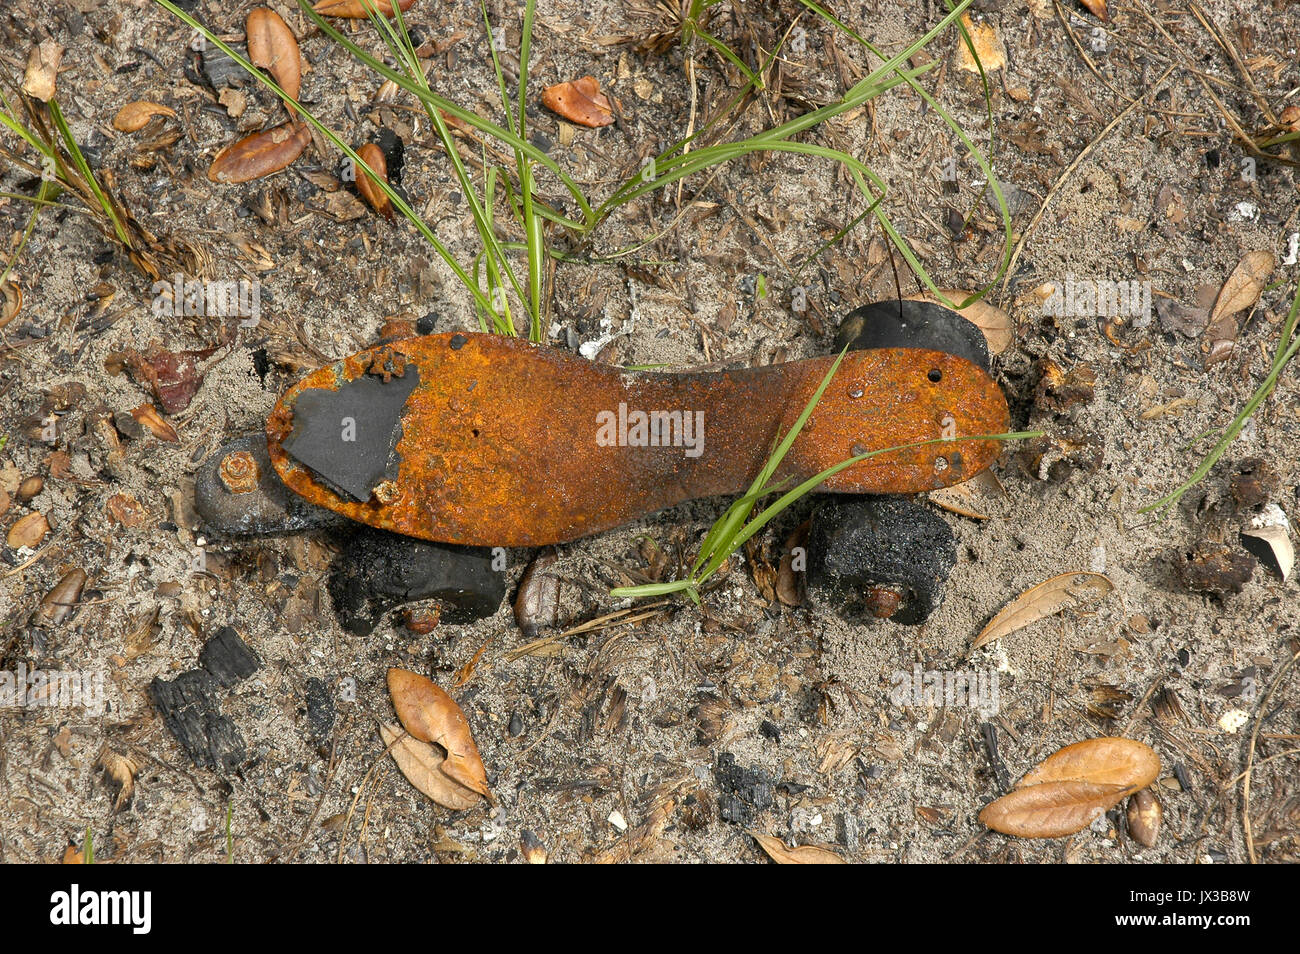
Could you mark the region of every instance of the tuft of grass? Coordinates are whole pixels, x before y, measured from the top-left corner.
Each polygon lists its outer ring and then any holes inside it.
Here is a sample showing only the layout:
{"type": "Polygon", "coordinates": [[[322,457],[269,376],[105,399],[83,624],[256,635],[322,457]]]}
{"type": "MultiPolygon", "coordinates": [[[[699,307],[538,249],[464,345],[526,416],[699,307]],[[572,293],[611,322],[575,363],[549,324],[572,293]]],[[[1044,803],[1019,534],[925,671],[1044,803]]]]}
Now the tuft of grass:
{"type": "MultiPolygon", "coordinates": [[[[598,202],[558,163],[527,140],[526,119],[535,0],[527,0],[522,15],[517,96],[512,101],[494,39],[496,34],[484,2],[480,3],[505,124],[486,119],[435,91],[423,72],[404,17],[398,10],[390,20],[371,9],[370,20],[396,66],[390,66],[313,10],[307,0],[298,0],[300,9],[324,35],[381,78],[390,81],[420,102],[441,143],[462,195],[466,198],[481,248],[470,264],[460,262],[409,204],[382,180],[378,187],[451,269],[473,300],[481,330],[516,335],[515,307],[527,315],[529,337],[541,340],[547,262],[568,259],[553,248],[556,229],[569,234],[579,248],[590,245],[601,223],[639,198],[699,174],[713,175],[724,165],[758,152],[790,153],[844,165],[865,206],[840,235],[872,215],[909,266],[932,292],[938,288],[881,207],[888,187],[866,164],[850,154],[799,139],[820,126],[904,84],[919,94],[954,131],[987,176],[1002,210],[1006,248],[996,277],[969,301],[974,301],[1000,280],[1010,258],[1010,217],[990,165],[952,117],[916,81],[939,60],[911,69],[907,60],[955,24],[973,0],[958,0],[934,27],[888,57],[812,0],[800,0],[808,10],[868,49],[882,62],[834,103],[742,139],[694,147],[716,131],[739,103],[762,85],[762,77],[781,50],[778,46],[755,71],[706,28],[710,11],[720,0],[690,0],[681,19],[682,43],[698,40],[740,71],[746,82],[708,123],[663,151],[598,202]],[[476,180],[462,158],[448,118],[471,128],[480,148],[480,173],[476,180]],[[553,180],[567,196],[572,212],[555,208],[541,197],[539,179],[553,180]],[[521,239],[507,242],[498,237],[495,207],[502,202],[521,239]]],[[[155,0],[283,99],[351,161],[362,164],[350,145],[172,0],[155,0]]],[[[612,259],[649,244],[642,242],[604,258],[612,259]]]]}
{"type": "Polygon", "coordinates": [[[1230,424],[1221,432],[1218,440],[1202,458],[1187,480],[1161,499],[1139,510],[1143,514],[1158,511],[1177,503],[1184,495],[1202,481],[1225,453],[1260,406],[1274,391],[1281,373],[1300,351],[1300,335],[1296,335],[1297,323],[1300,318],[1300,284],[1298,284],[1290,309],[1282,329],[1269,372],[1230,424]]]}
{"type": "Polygon", "coordinates": [[[1001,434],[945,437],[893,446],[855,455],[809,478],[783,494],[755,516],[750,517],[758,501],[782,489],[786,481],[772,483],[774,474],[824,394],[848,350],[847,345],[837,358],[790,430],[778,443],[745,494],[732,503],[706,534],[689,574],[678,580],[610,589],[611,596],[622,598],[646,598],[684,592],[698,606],[702,587],[733,553],[788,507],[839,472],[859,462],[891,452],[936,444],[970,440],[1008,441],[1043,436],[1041,431],[1010,432],[1001,434]]]}
{"type": "Polygon", "coordinates": [[[95,177],[56,100],[52,98],[45,104],[31,98],[12,85],[0,83],[0,125],[12,132],[37,155],[34,163],[0,145],[0,156],[12,167],[39,177],[40,183],[35,196],[4,192],[5,197],[32,203],[32,210],[20,241],[0,271],[0,285],[7,278],[34,231],[40,212],[52,205],[92,215],[108,237],[130,253],[139,253],[124,209],[95,177]],[[79,200],[77,205],[69,205],[55,201],[65,193],[79,200]]]}

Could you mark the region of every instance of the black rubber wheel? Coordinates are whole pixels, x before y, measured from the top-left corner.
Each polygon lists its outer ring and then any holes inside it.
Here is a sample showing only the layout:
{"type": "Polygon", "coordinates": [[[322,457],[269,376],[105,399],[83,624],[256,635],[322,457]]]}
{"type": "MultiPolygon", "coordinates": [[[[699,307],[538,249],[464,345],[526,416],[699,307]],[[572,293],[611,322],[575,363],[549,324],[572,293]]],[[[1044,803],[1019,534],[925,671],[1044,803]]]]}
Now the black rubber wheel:
{"type": "Polygon", "coordinates": [[[853,495],[828,499],[814,514],[808,540],[808,583],[829,599],[841,616],[853,622],[865,617],[887,618],[895,622],[913,625],[923,623],[940,603],[944,586],[956,558],[956,543],[950,525],[929,509],[906,498],[853,495]]]}
{"type": "Polygon", "coordinates": [[[835,339],[836,354],[847,345],[853,350],[889,348],[912,348],[941,351],[964,359],[990,372],[990,360],[985,335],[975,324],[952,310],[931,302],[914,300],[892,300],[869,304],[855,309],[844,318],[835,339]]]}
{"type": "Polygon", "coordinates": [[[328,586],[337,617],[346,631],[361,636],[369,635],[388,611],[413,601],[437,598],[443,605],[442,620],[449,623],[465,623],[494,614],[506,595],[505,575],[493,567],[492,549],[429,542],[363,526],[336,556],[331,567],[328,586]]]}

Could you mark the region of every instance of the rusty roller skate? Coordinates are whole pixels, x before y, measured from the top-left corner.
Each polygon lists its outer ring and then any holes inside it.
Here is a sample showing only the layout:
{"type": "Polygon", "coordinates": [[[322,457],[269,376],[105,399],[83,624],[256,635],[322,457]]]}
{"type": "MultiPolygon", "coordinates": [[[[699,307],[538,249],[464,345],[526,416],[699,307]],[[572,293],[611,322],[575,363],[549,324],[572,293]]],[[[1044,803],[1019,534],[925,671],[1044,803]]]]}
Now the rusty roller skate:
{"type": "MultiPolygon", "coordinates": [[[[286,391],[268,419],[264,442],[248,436],[225,446],[197,477],[199,511],[211,531],[242,534],[276,532],[354,522],[414,540],[465,547],[534,547],[570,541],[625,524],[691,499],[744,492],[781,435],[788,431],[830,369],[832,356],[731,371],[683,373],[630,372],[588,361],[570,352],[490,334],[448,333],[389,341],[312,373],[286,391]],[[231,484],[232,454],[252,476],[231,484]]],[[[1008,428],[1007,401],[988,372],[988,354],[978,328],[951,311],[921,302],[887,302],[861,308],[844,320],[837,346],[851,349],[775,476],[796,483],[857,454],[947,436],[958,440],[891,451],[855,464],[826,481],[821,490],[840,494],[913,494],[959,483],[989,466],[999,453],[999,442],[961,437],[1001,433],[1008,428]]]]}

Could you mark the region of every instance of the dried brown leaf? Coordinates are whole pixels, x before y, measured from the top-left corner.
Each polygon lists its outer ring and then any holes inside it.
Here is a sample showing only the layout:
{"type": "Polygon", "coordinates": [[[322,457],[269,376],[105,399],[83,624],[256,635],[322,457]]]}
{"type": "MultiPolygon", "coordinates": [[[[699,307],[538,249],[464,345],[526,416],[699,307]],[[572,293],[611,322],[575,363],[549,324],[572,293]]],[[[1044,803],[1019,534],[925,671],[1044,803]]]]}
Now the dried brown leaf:
{"type": "Polygon", "coordinates": [[[1027,590],[998,612],[979,634],[972,645],[972,651],[1065,608],[1078,605],[1086,600],[1104,597],[1114,589],[1113,583],[1102,574],[1080,571],[1059,574],[1027,590]]]}
{"type": "Polygon", "coordinates": [[[126,529],[131,529],[141,526],[149,517],[148,511],[134,496],[118,493],[106,500],[105,509],[108,519],[126,529]]]}
{"type": "Polygon", "coordinates": [[[54,97],[58,72],[64,50],[62,46],[50,38],[31,48],[26,65],[22,87],[24,93],[46,104],[54,97]]]}
{"type": "Polygon", "coordinates": [[[156,637],[161,628],[159,624],[160,614],[160,607],[155,607],[151,613],[144,614],[138,624],[134,624],[132,628],[126,635],[123,641],[123,647],[124,657],[129,661],[137,658],[149,651],[155,643],[156,637]]]}
{"type": "Polygon", "coordinates": [[[802,865],[817,864],[848,864],[845,860],[835,853],[827,849],[811,845],[800,846],[795,848],[788,847],[781,839],[751,830],[746,831],[776,864],[802,865]]]}
{"type": "Polygon", "coordinates": [[[388,182],[386,160],[381,148],[373,143],[367,143],[357,150],[358,155],[369,171],[354,163],[354,174],[358,192],[362,197],[374,210],[391,221],[394,214],[389,197],[375,183],[379,181],[388,182]]]}
{"type": "Polygon", "coordinates": [[[989,828],[1013,836],[1029,838],[1062,837],[1084,829],[1134,790],[1130,787],[1073,780],[1052,782],[1016,789],[985,807],[979,814],[979,820],[989,828]]]}
{"type": "Polygon", "coordinates": [[[8,532],[6,540],[9,547],[16,549],[23,547],[33,548],[38,545],[48,532],[50,528],[46,518],[41,512],[32,512],[20,518],[13,524],[8,532]]]}
{"type": "Polygon", "coordinates": [[[447,751],[446,761],[440,766],[443,772],[464,786],[486,797],[491,797],[484,768],[464,713],[450,696],[426,677],[404,670],[394,668],[388,670],[388,687],[398,718],[409,733],[419,741],[434,743],[447,751]]]}
{"type": "Polygon", "coordinates": [[[1005,491],[991,470],[985,470],[974,477],[949,487],[927,493],[928,499],[943,509],[971,519],[980,520],[990,519],[985,511],[996,496],[1005,496],[1005,491]]]}
{"type": "Polygon", "coordinates": [[[211,181],[225,183],[240,183],[255,180],[282,170],[296,160],[311,141],[310,129],[304,124],[288,123],[252,134],[223,149],[214,159],[208,171],[208,177],[211,181]]]}
{"type": "Polygon", "coordinates": [[[1160,770],[1160,760],[1155,751],[1142,742],[1124,738],[1102,737],[1071,744],[1050,755],[1021,779],[1016,788],[1022,788],[1058,781],[1085,781],[1105,785],[1116,785],[1131,789],[1142,789],[1154,782],[1160,770]]]}
{"type": "Polygon", "coordinates": [[[811,521],[803,521],[789,536],[785,542],[775,581],[775,594],[782,604],[789,606],[799,606],[803,602],[800,582],[803,578],[803,569],[806,564],[805,544],[810,530],[811,521]]]}
{"type": "Polygon", "coordinates": [[[593,76],[585,76],[577,80],[561,83],[547,88],[543,91],[542,102],[545,107],[573,123],[590,127],[603,127],[614,122],[612,107],[608,98],[600,92],[598,81],[593,76]]]}
{"type": "Polygon", "coordinates": [[[383,742],[402,773],[413,786],[436,803],[452,810],[465,810],[480,803],[481,796],[455,781],[444,772],[445,761],[441,752],[434,746],[413,738],[396,725],[381,724],[379,729],[383,742]]]}
{"type": "Polygon", "coordinates": [[[105,746],[100,752],[95,767],[103,770],[108,778],[117,788],[113,809],[114,813],[120,812],[130,801],[134,793],[135,779],[140,767],[138,762],[129,756],[118,753],[105,746]]]}
{"type": "Polygon", "coordinates": [[[178,434],[172,425],[166,421],[153,405],[146,402],[130,412],[132,416],[142,425],[149,429],[152,434],[159,440],[175,443],[179,441],[178,434]]]}
{"type": "Polygon", "coordinates": [[[981,65],[986,73],[1003,68],[1006,64],[1006,55],[1005,48],[993,25],[987,22],[974,23],[967,14],[963,14],[961,20],[970,36],[971,44],[979,61],[978,66],[963,37],[957,37],[956,66],[966,72],[979,73],[981,65]]]}
{"type": "Polygon", "coordinates": [[[1107,0],[1080,0],[1081,5],[1091,13],[1104,22],[1109,20],[1107,5],[1107,0]]]}
{"type": "MultiPolygon", "coordinates": [[[[368,18],[368,10],[372,9],[384,16],[393,16],[391,0],[340,0],[320,0],[312,7],[316,12],[324,16],[359,19],[368,18]]],[[[416,0],[399,0],[397,7],[404,13],[412,7],[416,0]]]]}
{"type": "Polygon", "coordinates": [[[1270,251],[1251,251],[1243,257],[1225,282],[1216,299],[1210,318],[1210,327],[1214,326],[1219,319],[1250,308],[1257,302],[1275,265],[1275,257],[1270,251]]]}
{"type": "Polygon", "coordinates": [[[7,281],[0,288],[0,330],[8,325],[17,315],[22,308],[23,298],[19,285],[13,281],[7,281]]]}
{"type": "MultiPolygon", "coordinates": [[[[980,328],[986,339],[990,354],[997,355],[1005,351],[1012,342],[1014,334],[1014,323],[1009,314],[982,299],[956,311],[980,328]]],[[[970,297],[973,293],[967,290],[953,289],[940,289],[942,296],[952,302],[958,303],[970,297]]],[[[940,298],[927,291],[916,295],[908,296],[908,300],[919,300],[932,302],[947,307],[940,298]]]]}
{"type": "Polygon", "coordinates": [[[112,122],[114,128],[123,132],[135,132],[147,125],[151,118],[156,115],[175,117],[176,113],[171,108],[161,104],[149,101],[136,101],[127,104],[120,108],[112,122]]]}
{"type": "MultiPolygon", "coordinates": [[[[247,48],[250,62],[256,67],[269,70],[278,85],[291,97],[297,100],[301,84],[301,60],[299,46],[293,32],[275,11],[267,7],[256,7],[248,15],[246,22],[247,48]]],[[[290,108],[291,117],[294,111],[290,108]]]]}

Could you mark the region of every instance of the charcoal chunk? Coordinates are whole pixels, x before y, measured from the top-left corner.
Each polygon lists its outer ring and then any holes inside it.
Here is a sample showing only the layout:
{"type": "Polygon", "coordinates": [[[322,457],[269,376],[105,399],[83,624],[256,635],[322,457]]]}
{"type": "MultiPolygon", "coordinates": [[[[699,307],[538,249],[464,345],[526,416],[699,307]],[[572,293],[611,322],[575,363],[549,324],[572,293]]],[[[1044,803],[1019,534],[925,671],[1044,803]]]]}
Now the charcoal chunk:
{"type": "Polygon", "coordinates": [[[306,710],[310,735],[319,742],[328,738],[336,717],[336,708],[327,684],[318,677],[312,677],[307,680],[305,690],[306,710]]]}
{"type": "Polygon", "coordinates": [[[249,677],[261,667],[257,656],[244,642],[232,627],[227,626],[221,628],[203,647],[199,655],[199,666],[210,673],[222,687],[230,688],[240,681],[249,677]]]}
{"type": "Polygon", "coordinates": [[[244,740],[237,726],[220,711],[217,696],[222,690],[217,680],[206,669],[196,669],[182,673],[170,682],[158,677],[149,684],[148,693],[165,725],[195,764],[225,773],[232,773],[247,761],[244,740]]]}
{"type": "Polygon", "coordinates": [[[734,755],[725,751],[719,754],[714,771],[715,780],[720,791],[718,802],[719,813],[722,820],[741,825],[750,825],[756,816],[772,807],[774,786],[772,780],[760,770],[744,767],[736,763],[734,755]]]}

